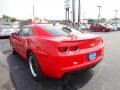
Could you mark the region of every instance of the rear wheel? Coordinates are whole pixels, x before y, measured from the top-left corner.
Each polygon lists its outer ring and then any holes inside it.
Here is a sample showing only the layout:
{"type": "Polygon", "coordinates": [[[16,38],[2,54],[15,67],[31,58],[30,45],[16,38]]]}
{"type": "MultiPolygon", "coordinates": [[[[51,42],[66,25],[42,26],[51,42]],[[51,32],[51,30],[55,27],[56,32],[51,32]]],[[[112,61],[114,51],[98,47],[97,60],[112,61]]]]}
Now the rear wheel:
{"type": "Polygon", "coordinates": [[[36,58],[33,54],[34,53],[30,53],[28,57],[29,62],[29,66],[32,77],[37,81],[39,81],[43,79],[43,74],[41,72],[38,62],[36,58]]]}
{"type": "Polygon", "coordinates": [[[14,48],[12,48],[12,53],[15,54],[16,54],[16,52],[14,48]]]}

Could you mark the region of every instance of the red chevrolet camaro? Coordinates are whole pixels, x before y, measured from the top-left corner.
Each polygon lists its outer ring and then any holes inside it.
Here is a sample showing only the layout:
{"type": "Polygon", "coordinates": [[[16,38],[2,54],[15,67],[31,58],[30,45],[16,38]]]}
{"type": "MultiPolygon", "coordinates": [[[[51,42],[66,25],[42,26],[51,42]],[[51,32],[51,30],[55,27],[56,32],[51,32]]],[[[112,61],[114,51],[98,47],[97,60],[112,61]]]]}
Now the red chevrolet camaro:
{"type": "Polygon", "coordinates": [[[26,60],[28,60],[31,73],[33,77],[33,78],[37,80],[42,78],[43,76],[52,77],[58,79],[62,78],[66,72],[67,73],[79,70],[85,70],[91,68],[95,66],[103,59],[104,53],[104,44],[102,39],[101,36],[97,35],[89,34],[82,33],[72,28],[65,26],[60,25],[44,24],[32,24],[34,25],[30,25],[23,27],[18,33],[14,33],[10,36],[10,40],[13,54],[14,53],[17,53],[16,52],[26,60]]]}

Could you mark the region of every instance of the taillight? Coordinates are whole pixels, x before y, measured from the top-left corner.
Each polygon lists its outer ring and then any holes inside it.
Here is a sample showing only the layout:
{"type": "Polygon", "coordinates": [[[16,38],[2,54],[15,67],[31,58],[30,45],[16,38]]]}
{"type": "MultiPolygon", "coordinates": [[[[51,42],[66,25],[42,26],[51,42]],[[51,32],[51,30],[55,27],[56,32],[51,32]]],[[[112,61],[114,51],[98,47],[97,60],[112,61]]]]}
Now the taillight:
{"type": "Polygon", "coordinates": [[[67,47],[58,47],[58,51],[62,53],[65,53],[70,51],[75,52],[73,51],[78,51],[79,50],[79,46],[71,46],[69,47],[65,46],[67,47]]]}
{"type": "Polygon", "coordinates": [[[79,50],[79,47],[77,46],[73,46],[69,47],[70,52],[71,51],[75,51],[79,50]]]}
{"type": "Polygon", "coordinates": [[[58,51],[60,52],[64,52],[63,53],[68,51],[68,47],[58,47],[58,51]]]}

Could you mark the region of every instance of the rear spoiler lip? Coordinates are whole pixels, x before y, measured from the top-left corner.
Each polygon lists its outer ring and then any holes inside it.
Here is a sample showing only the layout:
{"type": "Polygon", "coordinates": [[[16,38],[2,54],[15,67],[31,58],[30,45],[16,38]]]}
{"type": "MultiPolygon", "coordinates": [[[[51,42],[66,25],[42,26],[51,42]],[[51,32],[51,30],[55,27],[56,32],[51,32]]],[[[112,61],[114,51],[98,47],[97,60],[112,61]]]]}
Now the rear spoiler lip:
{"type": "Polygon", "coordinates": [[[64,40],[60,42],[80,42],[85,41],[97,39],[95,40],[99,39],[98,40],[102,39],[102,37],[94,37],[92,38],[81,39],[75,40],[64,40]]]}
{"type": "Polygon", "coordinates": [[[50,38],[48,37],[46,38],[42,38],[42,39],[54,42],[78,42],[91,40],[96,39],[102,39],[102,36],[100,35],[95,35],[94,37],[88,38],[83,38],[79,39],[81,38],[77,39],[69,40],[65,39],[61,40],[53,38],[54,37],[50,38]]]}

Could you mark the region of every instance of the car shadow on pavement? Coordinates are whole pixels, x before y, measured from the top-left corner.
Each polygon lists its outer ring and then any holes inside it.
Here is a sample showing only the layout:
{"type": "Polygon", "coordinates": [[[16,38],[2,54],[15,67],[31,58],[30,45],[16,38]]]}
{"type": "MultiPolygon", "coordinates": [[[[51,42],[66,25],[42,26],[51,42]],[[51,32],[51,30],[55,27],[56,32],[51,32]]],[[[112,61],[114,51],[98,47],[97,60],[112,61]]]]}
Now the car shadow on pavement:
{"type": "Polygon", "coordinates": [[[8,54],[7,58],[7,62],[9,66],[12,76],[12,78],[16,88],[16,90],[76,90],[81,88],[89,82],[93,76],[94,75],[94,71],[92,70],[90,70],[86,72],[82,72],[78,71],[74,73],[66,75],[65,77],[60,80],[56,80],[51,78],[47,78],[39,82],[36,82],[32,77],[30,73],[28,64],[18,55],[8,54]]]}

